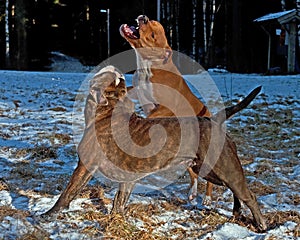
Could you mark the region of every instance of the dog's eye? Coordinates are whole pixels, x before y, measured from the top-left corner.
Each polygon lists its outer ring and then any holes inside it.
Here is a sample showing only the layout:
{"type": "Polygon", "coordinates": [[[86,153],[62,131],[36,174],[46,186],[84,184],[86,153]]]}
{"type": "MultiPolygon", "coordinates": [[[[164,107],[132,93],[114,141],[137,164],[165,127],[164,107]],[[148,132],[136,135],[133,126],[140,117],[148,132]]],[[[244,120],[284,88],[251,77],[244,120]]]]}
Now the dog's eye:
{"type": "Polygon", "coordinates": [[[115,91],[108,91],[110,92],[106,92],[105,95],[107,98],[111,98],[115,97],[115,91]]]}
{"type": "Polygon", "coordinates": [[[155,36],[154,32],[153,31],[151,35],[153,39],[155,36]]]}
{"type": "Polygon", "coordinates": [[[127,92],[126,89],[122,89],[118,91],[118,93],[120,96],[124,96],[127,92]]]}

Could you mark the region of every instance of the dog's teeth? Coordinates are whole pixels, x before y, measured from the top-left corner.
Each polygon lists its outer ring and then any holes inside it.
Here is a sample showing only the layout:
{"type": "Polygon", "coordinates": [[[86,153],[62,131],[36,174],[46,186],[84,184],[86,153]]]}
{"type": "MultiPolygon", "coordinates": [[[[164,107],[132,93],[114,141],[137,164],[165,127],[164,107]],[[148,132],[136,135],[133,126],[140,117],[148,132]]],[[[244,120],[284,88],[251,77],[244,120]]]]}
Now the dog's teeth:
{"type": "Polygon", "coordinates": [[[115,82],[115,86],[118,86],[120,82],[120,80],[117,76],[115,82]]]}

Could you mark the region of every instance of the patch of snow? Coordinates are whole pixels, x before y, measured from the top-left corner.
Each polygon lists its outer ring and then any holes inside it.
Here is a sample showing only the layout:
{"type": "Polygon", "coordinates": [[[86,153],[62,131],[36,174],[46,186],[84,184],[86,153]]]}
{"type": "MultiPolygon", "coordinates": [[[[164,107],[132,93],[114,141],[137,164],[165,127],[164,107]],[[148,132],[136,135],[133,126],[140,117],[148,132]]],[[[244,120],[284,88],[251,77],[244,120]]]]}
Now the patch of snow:
{"type": "Polygon", "coordinates": [[[51,59],[52,63],[50,67],[50,71],[55,72],[67,72],[74,73],[78,72],[79,73],[85,72],[89,72],[96,66],[85,66],[77,59],[64,54],[60,52],[53,51],[52,53],[51,51],[51,59]]]}
{"type": "Polygon", "coordinates": [[[28,222],[21,219],[8,216],[6,216],[0,225],[0,237],[4,239],[17,239],[18,237],[34,231],[34,227],[29,223],[28,222]]]}
{"type": "Polygon", "coordinates": [[[268,234],[267,233],[266,238],[270,237],[275,237],[275,238],[283,235],[285,236],[284,239],[289,239],[293,240],[298,238],[291,233],[291,232],[296,229],[298,224],[294,222],[289,221],[280,226],[274,230],[270,230],[268,234]]]}
{"type": "Polygon", "coordinates": [[[221,228],[217,230],[212,233],[209,233],[205,235],[201,238],[199,239],[206,239],[223,240],[238,239],[240,240],[245,239],[250,240],[259,239],[260,235],[263,239],[263,235],[256,234],[252,232],[247,229],[236,224],[230,223],[225,223],[221,228]]]}
{"type": "Polygon", "coordinates": [[[221,67],[217,67],[215,68],[209,68],[207,71],[211,73],[214,73],[212,72],[217,73],[228,73],[230,72],[226,69],[221,67]]]}
{"type": "Polygon", "coordinates": [[[294,11],[297,11],[294,9],[290,10],[274,13],[271,13],[258,18],[254,20],[254,22],[258,22],[270,20],[275,19],[277,19],[281,17],[294,11]]]}
{"type": "Polygon", "coordinates": [[[0,192],[0,206],[10,206],[12,202],[12,198],[9,192],[5,190],[1,191],[0,192]]]}

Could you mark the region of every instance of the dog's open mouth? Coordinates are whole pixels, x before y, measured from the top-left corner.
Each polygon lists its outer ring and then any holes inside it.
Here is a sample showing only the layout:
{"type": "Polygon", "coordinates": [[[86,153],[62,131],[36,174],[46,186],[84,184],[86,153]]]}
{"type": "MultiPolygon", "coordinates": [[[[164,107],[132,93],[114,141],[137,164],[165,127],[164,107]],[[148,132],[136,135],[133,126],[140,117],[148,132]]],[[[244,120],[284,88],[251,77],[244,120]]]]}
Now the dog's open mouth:
{"type": "Polygon", "coordinates": [[[126,37],[132,39],[139,39],[139,34],[138,29],[137,29],[133,26],[129,26],[126,24],[122,24],[120,28],[120,32],[123,37],[126,37]]]}

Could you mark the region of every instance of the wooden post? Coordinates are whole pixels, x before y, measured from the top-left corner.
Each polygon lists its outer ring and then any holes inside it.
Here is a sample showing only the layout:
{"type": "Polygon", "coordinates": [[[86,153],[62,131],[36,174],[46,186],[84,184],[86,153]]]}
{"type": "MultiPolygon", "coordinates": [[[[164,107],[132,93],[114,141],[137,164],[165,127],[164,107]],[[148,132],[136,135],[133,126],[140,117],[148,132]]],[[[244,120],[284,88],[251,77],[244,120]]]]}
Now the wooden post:
{"type": "Polygon", "coordinates": [[[288,63],[287,70],[288,68],[288,73],[293,73],[295,72],[295,68],[296,50],[296,45],[297,27],[297,23],[295,22],[290,22],[289,25],[289,36],[288,53],[288,63]]]}
{"type": "Polygon", "coordinates": [[[262,25],[261,26],[264,31],[265,31],[268,36],[268,53],[267,70],[268,72],[271,66],[271,51],[272,37],[269,31],[262,25]]]}
{"type": "Polygon", "coordinates": [[[157,21],[161,22],[160,21],[160,3],[161,5],[160,0],[157,0],[157,21]]]}

